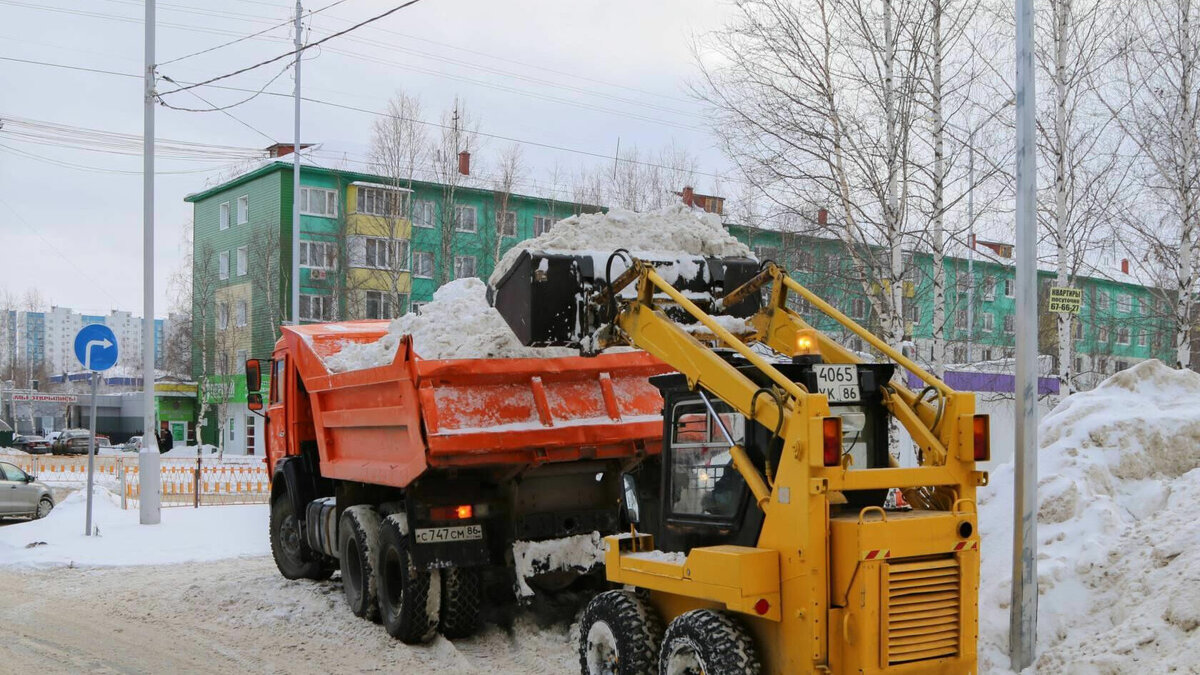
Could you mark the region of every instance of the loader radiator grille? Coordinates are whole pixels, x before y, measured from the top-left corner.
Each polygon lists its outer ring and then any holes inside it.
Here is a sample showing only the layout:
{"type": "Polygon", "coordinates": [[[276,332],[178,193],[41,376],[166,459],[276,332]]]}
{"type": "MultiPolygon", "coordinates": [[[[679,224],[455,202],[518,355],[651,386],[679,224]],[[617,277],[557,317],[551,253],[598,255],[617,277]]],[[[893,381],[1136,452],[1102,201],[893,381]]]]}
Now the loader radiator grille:
{"type": "Polygon", "coordinates": [[[886,606],[883,613],[885,624],[884,662],[893,665],[922,660],[957,656],[960,643],[960,574],[957,560],[952,557],[890,564],[886,566],[886,606]]]}

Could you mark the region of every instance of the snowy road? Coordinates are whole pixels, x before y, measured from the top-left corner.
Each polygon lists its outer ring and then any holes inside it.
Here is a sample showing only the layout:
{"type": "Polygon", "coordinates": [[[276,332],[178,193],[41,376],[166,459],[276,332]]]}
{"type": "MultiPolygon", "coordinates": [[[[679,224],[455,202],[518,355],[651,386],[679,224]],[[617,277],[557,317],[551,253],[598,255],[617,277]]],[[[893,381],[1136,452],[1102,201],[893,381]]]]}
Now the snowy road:
{"type": "Polygon", "coordinates": [[[520,639],[492,625],[476,638],[451,643],[440,637],[428,646],[412,647],[391,639],[381,627],[354,617],[345,605],[339,582],[290,582],[281,578],[268,557],[193,564],[97,569],[0,569],[0,635],[4,635],[5,672],[39,672],[158,673],[162,672],[263,673],[393,672],[444,673],[559,673],[578,671],[573,643],[564,625],[539,632],[529,617],[518,616],[515,629],[520,639]]]}

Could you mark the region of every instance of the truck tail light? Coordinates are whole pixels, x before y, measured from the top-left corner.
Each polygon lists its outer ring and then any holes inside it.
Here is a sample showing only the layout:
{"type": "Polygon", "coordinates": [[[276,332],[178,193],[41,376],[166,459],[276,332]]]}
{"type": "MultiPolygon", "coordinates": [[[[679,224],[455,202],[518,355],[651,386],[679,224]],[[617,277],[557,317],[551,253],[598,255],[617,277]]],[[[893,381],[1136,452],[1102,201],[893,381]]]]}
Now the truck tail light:
{"type": "Polygon", "coordinates": [[[462,520],[471,519],[474,514],[474,509],[469,503],[464,505],[448,506],[435,506],[430,509],[430,517],[434,520],[462,520]]]}
{"type": "Polygon", "coordinates": [[[840,417],[827,417],[822,419],[823,453],[823,462],[825,466],[837,466],[840,462],[842,451],[842,421],[840,417]]]}
{"type": "Polygon", "coordinates": [[[990,429],[989,416],[985,414],[979,414],[974,416],[973,421],[973,457],[975,461],[986,461],[990,460],[990,429]]]}

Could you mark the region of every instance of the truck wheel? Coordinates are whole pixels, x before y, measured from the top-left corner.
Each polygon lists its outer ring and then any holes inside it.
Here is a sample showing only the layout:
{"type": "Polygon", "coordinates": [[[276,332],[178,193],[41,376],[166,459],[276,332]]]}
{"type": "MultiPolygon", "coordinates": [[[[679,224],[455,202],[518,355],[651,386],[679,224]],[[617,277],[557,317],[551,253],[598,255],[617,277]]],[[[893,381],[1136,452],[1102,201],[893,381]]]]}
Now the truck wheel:
{"type": "Polygon", "coordinates": [[[379,621],[379,610],[377,596],[377,576],[375,572],[375,562],[380,530],[380,516],[372,507],[365,505],[357,505],[347,508],[342,514],[339,525],[339,555],[344,594],[354,615],[374,621],[379,621]]]}
{"type": "Polygon", "coordinates": [[[441,586],[438,571],[430,572],[417,569],[410,556],[407,523],[404,513],[389,515],[382,523],[375,567],[378,572],[378,601],[382,622],[389,634],[403,642],[411,644],[429,641],[437,634],[441,586]]]}
{"type": "Polygon", "coordinates": [[[482,594],[482,586],[479,570],[475,568],[447,568],[440,571],[442,585],[440,615],[440,631],[446,638],[453,639],[468,637],[479,629],[481,621],[480,613],[482,594]]]}
{"type": "Polygon", "coordinates": [[[663,641],[659,659],[659,672],[665,675],[757,675],[762,671],[752,640],[740,624],[724,613],[711,610],[694,610],[682,614],[670,623],[663,641]]]}
{"type": "Polygon", "coordinates": [[[279,495],[271,504],[269,530],[269,536],[272,554],[277,567],[284,578],[292,580],[301,579],[321,580],[329,577],[331,571],[318,560],[314,560],[310,550],[304,541],[300,526],[290,497],[285,493],[279,495]]]}
{"type": "Polygon", "coordinates": [[[595,596],[586,607],[580,621],[580,662],[582,675],[650,675],[657,672],[655,665],[657,648],[663,634],[662,622],[657,613],[631,591],[623,590],[610,590],[595,596]]]}

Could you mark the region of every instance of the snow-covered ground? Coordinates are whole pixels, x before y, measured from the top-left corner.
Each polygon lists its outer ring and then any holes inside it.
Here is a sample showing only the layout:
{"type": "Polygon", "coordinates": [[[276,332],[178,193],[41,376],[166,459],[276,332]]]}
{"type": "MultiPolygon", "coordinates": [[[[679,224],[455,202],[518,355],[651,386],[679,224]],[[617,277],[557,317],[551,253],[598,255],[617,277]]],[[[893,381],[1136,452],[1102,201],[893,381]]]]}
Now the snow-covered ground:
{"type": "MultiPolygon", "coordinates": [[[[1039,620],[1037,673],[1121,673],[1200,672],[1200,519],[1200,391],[1200,374],[1169,369],[1157,361],[1146,361],[1115,375],[1094,390],[1071,396],[1039,424],[1039,620]]],[[[980,516],[983,545],[980,642],[981,672],[1007,672],[1008,613],[1011,565],[1013,468],[1011,462],[991,472],[991,484],[980,491],[980,516]]]]}
{"type": "Polygon", "coordinates": [[[98,532],[97,536],[85,537],[86,491],[74,491],[44,519],[11,524],[0,529],[0,566],[58,566],[93,567],[202,562],[249,556],[263,556],[269,553],[266,505],[208,506],[198,509],[182,507],[162,508],[160,525],[142,527],[138,509],[121,510],[119,496],[97,484],[93,501],[93,526],[98,532]]]}

